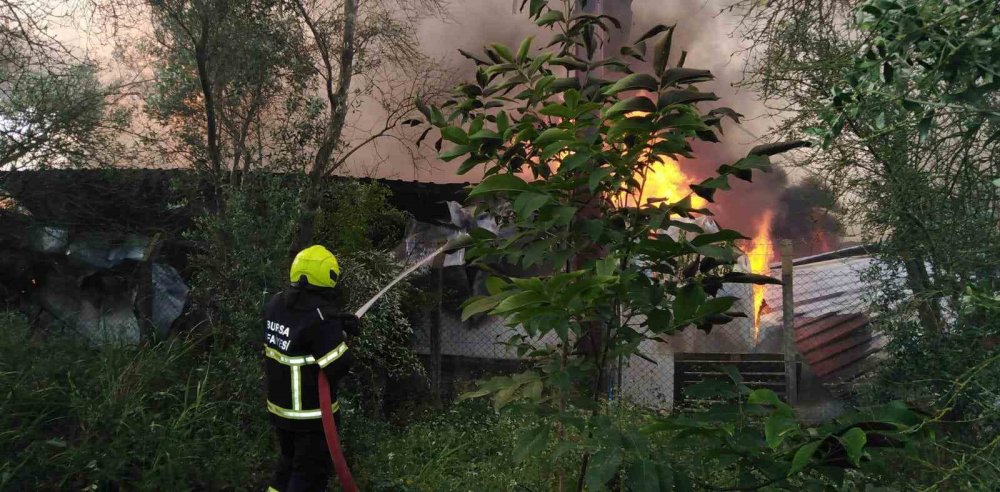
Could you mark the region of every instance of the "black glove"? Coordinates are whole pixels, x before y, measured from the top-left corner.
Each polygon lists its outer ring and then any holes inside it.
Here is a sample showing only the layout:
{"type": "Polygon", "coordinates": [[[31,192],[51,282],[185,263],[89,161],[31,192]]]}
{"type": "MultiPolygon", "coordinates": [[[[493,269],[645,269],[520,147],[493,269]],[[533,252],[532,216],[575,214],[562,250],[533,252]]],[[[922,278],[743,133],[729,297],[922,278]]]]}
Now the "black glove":
{"type": "Polygon", "coordinates": [[[343,331],[352,336],[356,336],[360,335],[360,321],[358,317],[353,314],[342,314],[338,316],[341,320],[343,331]]]}

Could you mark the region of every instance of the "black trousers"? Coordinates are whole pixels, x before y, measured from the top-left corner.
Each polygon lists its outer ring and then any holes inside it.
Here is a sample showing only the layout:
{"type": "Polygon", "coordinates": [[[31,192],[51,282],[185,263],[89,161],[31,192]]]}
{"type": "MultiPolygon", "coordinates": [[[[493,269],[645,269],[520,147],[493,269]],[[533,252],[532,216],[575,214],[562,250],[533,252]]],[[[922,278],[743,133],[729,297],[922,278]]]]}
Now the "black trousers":
{"type": "Polygon", "coordinates": [[[323,431],[313,432],[293,432],[278,428],[277,433],[281,454],[271,487],[279,492],[324,492],[327,488],[327,484],[333,472],[333,467],[323,431]]]}

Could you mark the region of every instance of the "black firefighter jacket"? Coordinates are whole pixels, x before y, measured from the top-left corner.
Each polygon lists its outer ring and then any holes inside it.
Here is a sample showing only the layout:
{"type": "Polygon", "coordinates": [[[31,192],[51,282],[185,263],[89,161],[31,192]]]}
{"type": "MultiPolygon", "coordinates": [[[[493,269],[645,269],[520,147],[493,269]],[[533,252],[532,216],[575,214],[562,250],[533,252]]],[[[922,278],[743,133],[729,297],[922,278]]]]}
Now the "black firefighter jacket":
{"type": "Polygon", "coordinates": [[[325,371],[330,384],[333,412],[340,410],[336,395],[337,382],[348,373],[352,360],[345,338],[345,333],[354,333],[357,328],[357,319],[352,315],[341,313],[331,295],[325,290],[293,287],[275,295],[267,303],[265,310],[265,374],[267,389],[267,408],[276,427],[291,431],[322,431],[318,392],[318,376],[320,369],[325,371]]]}

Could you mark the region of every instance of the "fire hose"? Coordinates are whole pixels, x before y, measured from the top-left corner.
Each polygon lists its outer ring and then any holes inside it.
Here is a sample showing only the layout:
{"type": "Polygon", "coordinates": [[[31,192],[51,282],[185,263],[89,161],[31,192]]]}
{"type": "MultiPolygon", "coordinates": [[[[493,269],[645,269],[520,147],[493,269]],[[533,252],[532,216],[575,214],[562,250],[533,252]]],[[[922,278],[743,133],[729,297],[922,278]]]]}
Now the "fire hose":
{"type": "MultiPolygon", "coordinates": [[[[333,415],[330,385],[325,372],[321,369],[318,376],[319,398],[321,413],[321,419],[328,448],[337,476],[342,488],[346,492],[357,492],[358,490],[343,453],[335,420],[333,415]]],[[[373,306],[376,301],[401,280],[440,254],[450,250],[459,249],[470,240],[468,236],[463,234],[449,241],[443,246],[410,267],[399,275],[355,312],[355,317],[359,319],[373,306]]]]}

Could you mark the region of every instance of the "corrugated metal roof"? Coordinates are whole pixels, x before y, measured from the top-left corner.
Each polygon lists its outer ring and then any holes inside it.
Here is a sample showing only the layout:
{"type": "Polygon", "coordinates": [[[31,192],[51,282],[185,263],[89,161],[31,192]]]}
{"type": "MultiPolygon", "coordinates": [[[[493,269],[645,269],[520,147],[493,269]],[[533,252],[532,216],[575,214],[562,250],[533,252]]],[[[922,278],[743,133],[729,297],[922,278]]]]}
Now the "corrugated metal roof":
{"type": "Polygon", "coordinates": [[[842,314],[834,314],[830,313],[822,316],[797,318],[795,326],[795,342],[799,351],[817,376],[825,380],[851,380],[863,372],[865,360],[884,346],[884,337],[873,333],[870,327],[868,316],[862,313],[842,314]]]}
{"type": "MultiPolygon", "coordinates": [[[[795,343],[804,360],[816,375],[825,382],[832,383],[847,381],[855,378],[867,369],[870,356],[885,346],[885,338],[871,329],[862,274],[878,260],[859,249],[855,256],[831,255],[829,259],[817,258],[794,265],[793,273],[793,287],[795,322],[795,343]]],[[[765,292],[765,307],[762,313],[762,330],[779,334],[782,321],[782,286],[769,287],[765,292]]],[[[779,266],[772,270],[772,277],[781,278],[781,270],[779,266]]]]}

